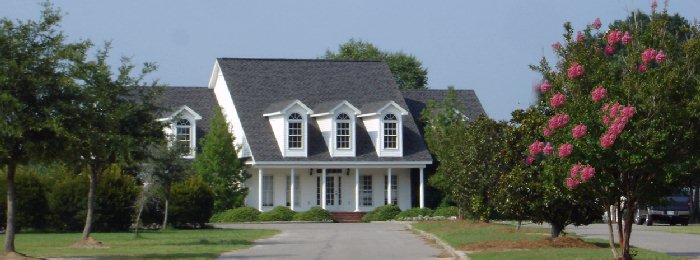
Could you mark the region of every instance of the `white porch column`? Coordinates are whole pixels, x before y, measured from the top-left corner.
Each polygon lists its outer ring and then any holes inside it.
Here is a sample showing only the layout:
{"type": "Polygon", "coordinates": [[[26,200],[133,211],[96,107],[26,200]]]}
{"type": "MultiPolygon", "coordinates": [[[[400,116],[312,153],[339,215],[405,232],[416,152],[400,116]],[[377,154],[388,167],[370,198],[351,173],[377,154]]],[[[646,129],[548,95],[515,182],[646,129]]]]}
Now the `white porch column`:
{"type": "Polygon", "coordinates": [[[294,210],[295,200],[295,170],[293,167],[291,170],[291,175],[290,179],[291,183],[290,192],[290,209],[293,210],[294,210]]]}
{"type": "Polygon", "coordinates": [[[392,199],[392,195],[391,197],[392,191],[391,183],[392,177],[391,172],[391,168],[388,168],[387,177],[387,184],[386,182],[387,188],[387,205],[391,205],[392,199]]]}
{"type": "Polygon", "coordinates": [[[262,205],[263,187],[263,170],[264,169],[260,168],[258,174],[258,210],[261,211],[262,211],[262,205]]]}
{"type": "Polygon", "coordinates": [[[419,176],[420,180],[419,189],[419,204],[420,208],[424,208],[425,207],[424,202],[424,168],[419,168],[420,172],[419,176]]]}
{"type": "Polygon", "coordinates": [[[359,168],[356,168],[355,173],[355,212],[359,212],[359,168]]]}
{"type": "Polygon", "coordinates": [[[326,209],[326,170],[324,167],[322,170],[321,189],[321,204],[323,209],[326,209]]]}

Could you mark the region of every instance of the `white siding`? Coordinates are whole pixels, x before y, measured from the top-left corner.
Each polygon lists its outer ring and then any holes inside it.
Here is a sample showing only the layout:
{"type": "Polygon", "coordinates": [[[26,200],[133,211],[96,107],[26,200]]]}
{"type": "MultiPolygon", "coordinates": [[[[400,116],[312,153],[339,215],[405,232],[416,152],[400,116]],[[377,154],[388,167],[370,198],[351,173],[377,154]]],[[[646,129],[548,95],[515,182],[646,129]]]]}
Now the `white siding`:
{"type": "MultiPolygon", "coordinates": [[[[312,174],[309,174],[310,169],[295,169],[295,173],[299,178],[300,198],[294,198],[299,201],[299,205],[295,207],[295,211],[305,211],[316,205],[317,195],[316,191],[317,187],[317,177],[322,176],[314,170],[312,174]]],[[[360,211],[366,212],[370,211],[379,206],[383,206],[386,195],[384,188],[384,178],[387,174],[387,168],[377,168],[373,169],[360,169],[360,175],[372,175],[373,201],[373,206],[360,206],[360,211]]],[[[328,176],[341,176],[342,204],[334,207],[326,206],[331,211],[354,211],[355,199],[354,189],[355,185],[354,169],[350,168],[350,175],[346,175],[345,171],[341,174],[328,174],[328,176]]],[[[269,206],[263,207],[263,211],[269,210],[276,206],[286,206],[286,176],[290,175],[291,169],[264,169],[264,175],[273,175],[274,201],[274,206],[269,206]]],[[[398,178],[398,205],[403,210],[408,210],[411,206],[410,169],[398,169],[392,169],[392,178],[398,178]]],[[[246,187],[249,187],[249,193],[245,200],[246,205],[257,208],[258,202],[258,179],[257,169],[249,169],[253,176],[245,182],[246,187]]]]}
{"type": "Polygon", "coordinates": [[[221,108],[225,118],[229,125],[235,138],[234,143],[235,146],[240,149],[238,156],[240,158],[251,156],[251,152],[235,106],[234,104],[226,82],[217,62],[215,65],[213,73],[217,73],[215,77],[213,74],[211,80],[215,81],[210,83],[210,89],[213,86],[214,93],[218,104],[221,108]]]}
{"type": "Polygon", "coordinates": [[[285,136],[286,132],[285,119],[282,115],[278,116],[273,116],[269,117],[269,122],[275,136],[278,146],[280,150],[281,154],[285,154],[285,150],[284,149],[285,145],[284,140],[285,142],[285,136]]]}

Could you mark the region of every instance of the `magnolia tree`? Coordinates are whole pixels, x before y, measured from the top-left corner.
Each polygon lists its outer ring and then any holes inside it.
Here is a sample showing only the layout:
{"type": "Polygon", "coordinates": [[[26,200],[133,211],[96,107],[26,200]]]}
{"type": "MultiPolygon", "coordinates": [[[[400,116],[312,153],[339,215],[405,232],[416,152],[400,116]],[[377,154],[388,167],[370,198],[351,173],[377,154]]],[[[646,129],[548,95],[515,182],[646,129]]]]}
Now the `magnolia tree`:
{"type": "MultiPolygon", "coordinates": [[[[542,138],[530,144],[527,163],[542,168],[544,172],[558,172],[559,182],[573,193],[584,188],[606,205],[618,204],[624,220],[618,224],[618,234],[623,258],[631,259],[629,244],[634,216],[639,201],[647,201],[676,182],[682,174],[682,165],[686,165],[694,127],[687,108],[697,94],[699,84],[697,78],[700,47],[697,24],[690,25],[678,15],[670,16],[665,11],[656,13],[654,2],[650,16],[637,11],[625,20],[612,23],[607,30],[598,18],[581,31],[574,32],[569,22],[565,24],[564,42],[551,45],[559,60],[553,69],[545,59],[533,68],[543,74],[544,82],[536,88],[540,94],[539,105],[543,113],[550,116],[546,124],[541,127],[542,138]]],[[[613,246],[613,229],[610,225],[610,242],[613,246]]],[[[611,246],[614,256],[618,257],[615,247],[611,246]]]]}

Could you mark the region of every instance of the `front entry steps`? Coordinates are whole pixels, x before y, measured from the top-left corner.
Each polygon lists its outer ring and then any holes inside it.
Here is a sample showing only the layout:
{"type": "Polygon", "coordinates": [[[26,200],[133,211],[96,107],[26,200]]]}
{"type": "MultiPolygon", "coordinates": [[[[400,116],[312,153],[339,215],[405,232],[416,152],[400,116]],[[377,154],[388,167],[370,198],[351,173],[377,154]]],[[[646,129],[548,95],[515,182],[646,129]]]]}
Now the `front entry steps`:
{"type": "Polygon", "coordinates": [[[362,217],[367,213],[365,212],[330,212],[336,222],[343,223],[353,223],[362,222],[362,217]]]}

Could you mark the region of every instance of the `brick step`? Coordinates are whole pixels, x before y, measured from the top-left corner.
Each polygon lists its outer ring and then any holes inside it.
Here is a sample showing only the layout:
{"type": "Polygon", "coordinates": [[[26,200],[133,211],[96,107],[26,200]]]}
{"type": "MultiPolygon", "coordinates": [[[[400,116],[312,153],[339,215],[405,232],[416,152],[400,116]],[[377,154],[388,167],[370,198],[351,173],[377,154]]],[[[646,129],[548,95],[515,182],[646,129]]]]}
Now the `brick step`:
{"type": "Polygon", "coordinates": [[[362,217],[367,213],[363,212],[331,212],[331,214],[335,220],[337,222],[342,223],[357,222],[361,222],[362,217]]]}

